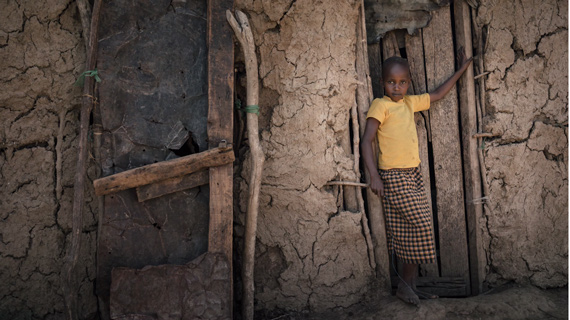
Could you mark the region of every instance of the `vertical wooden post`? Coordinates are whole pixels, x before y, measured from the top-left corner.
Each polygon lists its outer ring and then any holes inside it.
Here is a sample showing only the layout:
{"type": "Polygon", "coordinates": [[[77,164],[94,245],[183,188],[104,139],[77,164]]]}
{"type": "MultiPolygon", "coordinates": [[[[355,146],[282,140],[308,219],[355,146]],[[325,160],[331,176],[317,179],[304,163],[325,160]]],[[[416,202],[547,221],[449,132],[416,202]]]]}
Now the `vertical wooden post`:
{"type": "MultiPolygon", "coordinates": [[[[465,295],[470,294],[469,275],[469,269],[463,186],[463,179],[458,112],[457,92],[453,88],[443,99],[433,104],[429,110],[430,116],[434,162],[435,182],[437,191],[436,202],[438,215],[440,248],[441,276],[446,277],[463,277],[467,284],[465,295]]],[[[431,23],[423,31],[425,61],[427,80],[427,89],[430,91],[435,89],[454,73],[454,51],[450,12],[450,7],[445,7],[433,12],[431,23]]]]}
{"type": "MultiPolygon", "coordinates": [[[[226,19],[226,10],[233,10],[233,0],[208,0],[207,11],[208,76],[208,143],[210,148],[217,147],[222,140],[233,143],[233,119],[234,47],[231,28],[226,19]]],[[[228,260],[231,271],[232,259],[233,203],[233,164],[210,168],[210,214],[208,244],[208,251],[224,253],[228,260]]],[[[232,318],[233,278],[230,271],[230,282],[227,287],[227,292],[230,309],[226,312],[228,320],[232,318]]]]}
{"type": "MultiPolygon", "coordinates": [[[[364,7],[364,2],[361,0],[360,15],[359,21],[360,25],[357,29],[356,58],[356,66],[358,83],[356,96],[360,136],[364,133],[366,122],[366,116],[373,98],[371,80],[369,75],[368,48],[366,41],[366,35],[364,7]]],[[[367,206],[370,222],[371,234],[374,245],[374,256],[376,264],[376,273],[382,287],[386,290],[390,290],[389,254],[387,248],[385,224],[381,199],[368,188],[366,188],[367,206]]],[[[366,181],[370,181],[369,173],[365,170],[366,181]]],[[[377,143],[373,151],[377,155],[378,149],[377,143]]]]}
{"type": "MultiPolygon", "coordinates": [[[[466,208],[468,232],[471,282],[472,295],[479,294],[482,290],[482,283],[484,279],[486,260],[481,238],[479,234],[481,228],[479,224],[483,216],[481,203],[473,200],[482,198],[480,172],[478,158],[477,141],[473,136],[477,131],[477,120],[474,73],[472,64],[466,71],[464,75],[458,82],[460,107],[460,114],[463,152],[466,208]]],[[[454,10],[456,41],[456,48],[464,47],[467,57],[472,56],[473,52],[471,33],[471,27],[470,6],[463,0],[456,0],[454,4],[454,10]]]]}
{"type": "Polygon", "coordinates": [[[381,83],[382,70],[381,65],[382,65],[381,48],[379,43],[374,43],[367,46],[368,52],[369,68],[371,80],[371,84],[373,92],[373,96],[370,98],[380,98],[384,96],[383,87],[381,83]]]}

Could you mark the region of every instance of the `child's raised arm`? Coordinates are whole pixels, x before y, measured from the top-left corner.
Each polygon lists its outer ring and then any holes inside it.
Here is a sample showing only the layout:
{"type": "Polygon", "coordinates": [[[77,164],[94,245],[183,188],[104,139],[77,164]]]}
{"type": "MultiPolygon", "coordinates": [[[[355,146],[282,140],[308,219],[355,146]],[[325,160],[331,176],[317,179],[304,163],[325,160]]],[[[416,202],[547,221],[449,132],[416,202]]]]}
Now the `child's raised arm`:
{"type": "Polygon", "coordinates": [[[437,101],[443,98],[451,89],[466,70],[469,65],[473,59],[472,57],[468,59],[466,58],[465,51],[462,46],[458,51],[459,69],[449,78],[442,84],[432,92],[430,92],[430,103],[437,101]]]}

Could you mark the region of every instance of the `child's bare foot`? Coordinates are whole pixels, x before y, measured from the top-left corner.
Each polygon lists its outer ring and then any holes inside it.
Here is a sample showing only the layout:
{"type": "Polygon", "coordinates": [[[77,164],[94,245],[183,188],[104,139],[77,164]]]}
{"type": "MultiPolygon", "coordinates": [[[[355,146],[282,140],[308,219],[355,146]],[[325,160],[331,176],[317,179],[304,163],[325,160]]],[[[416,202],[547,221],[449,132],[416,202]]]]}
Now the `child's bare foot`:
{"type": "Polygon", "coordinates": [[[418,295],[416,295],[412,289],[412,288],[405,284],[401,283],[398,285],[398,289],[396,293],[396,296],[403,301],[407,303],[412,304],[418,307],[420,302],[418,295]]]}
{"type": "Polygon", "coordinates": [[[427,292],[421,291],[416,288],[414,288],[413,291],[419,298],[420,299],[428,300],[429,299],[438,299],[439,297],[439,296],[427,292]]]}

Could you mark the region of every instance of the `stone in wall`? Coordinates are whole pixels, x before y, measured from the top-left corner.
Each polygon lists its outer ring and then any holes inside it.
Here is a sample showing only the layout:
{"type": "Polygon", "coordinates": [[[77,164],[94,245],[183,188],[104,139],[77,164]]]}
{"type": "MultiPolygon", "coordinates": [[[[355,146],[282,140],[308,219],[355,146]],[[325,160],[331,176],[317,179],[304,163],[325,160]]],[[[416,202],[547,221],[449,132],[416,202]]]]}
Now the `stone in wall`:
{"type": "Polygon", "coordinates": [[[488,30],[487,47],[485,54],[485,71],[491,72],[487,80],[487,114],[484,120],[484,131],[499,134],[498,138],[486,142],[485,152],[487,176],[490,186],[490,207],[485,216],[489,239],[487,255],[489,267],[488,282],[493,286],[507,281],[528,282],[544,288],[567,285],[568,251],[568,175],[568,84],[567,1],[481,1],[477,12],[477,22],[488,30]]]}
{"type": "MultiPolygon", "coordinates": [[[[76,78],[83,70],[85,63],[85,47],[75,1],[47,1],[1,1],[0,15],[0,132],[0,262],[0,319],[64,319],[64,303],[60,276],[63,260],[70,246],[71,232],[71,206],[76,158],[77,128],[81,89],[72,86],[76,78]]],[[[97,308],[93,285],[95,275],[94,256],[96,221],[92,190],[87,185],[82,237],[81,258],[77,266],[79,283],[78,299],[80,316],[84,319],[95,316],[97,308]]],[[[94,178],[95,168],[90,166],[89,177],[94,178]]]]}
{"type": "MultiPolygon", "coordinates": [[[[355,180],[352,156],[341,147],[342,137],[347,134],[350,110],[355,102],[356,77],[355,64],[355,44],[360,1],[344,1],[326,2],[281,0],[275,1],[246,0],[236,2],[236,7],[249,15],[259,56],[262,85],[260,96],[262,145],[266,155],[260,198],[260,213],[258,223],[256,278],[256,309],[279,309],[319,311],[339,306],[346,307],[359,302],[366,293],[374,271],[369,264],[367,249],[360,222],[361,214],[340,210],[334,188],[323,185],[333,179],[355,180]]],[[[246,153],[240,179],[240,210],[245,213],[249,173],[249,157],[246,153]]],[[[243,215],[239,214],[235,221],[243,223],[243,215]]]]}

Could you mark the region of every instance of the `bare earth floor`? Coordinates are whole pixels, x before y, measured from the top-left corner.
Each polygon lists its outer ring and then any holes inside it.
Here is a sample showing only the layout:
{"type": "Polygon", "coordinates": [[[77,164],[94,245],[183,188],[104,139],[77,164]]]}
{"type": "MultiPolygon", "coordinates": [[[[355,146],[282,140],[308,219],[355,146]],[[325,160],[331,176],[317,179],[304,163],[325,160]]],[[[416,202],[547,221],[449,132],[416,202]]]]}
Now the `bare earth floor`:
{"type": "Polygon", "coordinates": [[[530,286],[508,285],[490,291],[485,294],[474,297],[464,298],[442,298],[435,300],[422,300],[420,307],[415,307],[402,302],[394,296],[380,297],[376,301],[322,314],[288,314],[265,318],[278,320],[342,320],[355,319],[359,320],[400,319],[510,319],[568,319],[568,288],[543,290],[530,286]]]}

